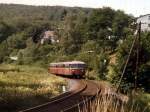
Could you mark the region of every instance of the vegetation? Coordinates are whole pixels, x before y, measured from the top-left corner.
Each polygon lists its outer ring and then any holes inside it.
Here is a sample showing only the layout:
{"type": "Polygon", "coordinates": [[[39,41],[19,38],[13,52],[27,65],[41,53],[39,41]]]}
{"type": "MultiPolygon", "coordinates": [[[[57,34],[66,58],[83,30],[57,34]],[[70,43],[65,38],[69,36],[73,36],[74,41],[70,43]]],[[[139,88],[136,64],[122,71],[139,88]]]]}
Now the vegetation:
{"type": "MultiPolygon", "coordinates": [[[[149,33],[144,33],[146,34],[142,34],[141,37],[140,47],[139,64],[138,77],[137,75],[136,85],[138,89],[145,89],[143,90],[149,92],[150,88],[149,81],[150,78],[148,74],[149,74],[150,64],[149,66],[150,58],[149,59],[150,52],[149,45],[148,43],[150,42],[148,38],[149,38],[149,33]]],[[[117,83],[119,79],[124,66],[125,61],[127,60],[127,56],[129,55],[129,51],[132,43],[133,42],[133,38],[132,37],[128,37],[124,42],[124,43],[120,45],[117,49],[118,49],[116,55],[117,53],[117,60],[116,65],[113,66],[114,70],[112,73],[113,74],[109,74],[112,82],[116,82],[117,83]]],[[[123,79],[122,85],[121,85],[125,91],[126,90],[133,89],[135,85],[135,81],[136,63],[137,58],[136,53],[136,47],[135,45],[131,56],[126,70],[123,79]]]]}
{"type": "MultiPolygon", "coordinates": [[[[86,62],[88,66],[87,75],[89,79],[105,80],[109,81],[114,85],[118,85],[118,80],[120,79],[122,71],[128,56],[134,37],[133,35],[136,28],[132,25],[134,18],[133,16],[125,14],[123,11],[118,10],[114,10],[108,7],[105,7],[96,9],[73,7],[75,8],[55,6],[51,7],[45,6],[36,6],[14,5],[10,5],[0,4],[0,63],[9,64],[13,64],[25,66],[32,66],[47,67],[48,63],[61,61],[80,60],[86,62]],[[53,43],[48,41],[44,44],[40,44],[41,40],[43,37],[45,31],[54,31],[56,36],[59,41],[53,43]],[[17,57],[17,60],[12,60],[11,57],[17,57]]],[[[149,77],[150,69],[150,46],[150,32],[142,32],[141,37],[140,46],[140,56],[138,73],[136,90],[149,93],[150,91],[150,75],[149,77]]],[[[135,66],[136,62],[136,46],[134,46],[134,49],[130,58],[129,63],[125,72],[121,86],[122,90],[126,93],[133,90],[135,86],[135,74],[136,70],[135,66]]],[[[33,75],[36,77],[43,78],[38,75],[33,75]]],[[[7,76],[7,74],[2,74],[3,77],[7,76]]]]}
{"type": "Polygon", "coordinates": [[[57,77],[57,79],[55,76],[47,74],[46,70],[42,68],[38,67],[25,66],[5,65],[0,65],[1,70],[7,67],[9,70],[19,69],[21,71],[9,71],[6,73],[5,74],[0,72],[0,110],[3,112],[15,112],[24,109],[41,104],[49,101],[50,99],[51,98],[57,95],[62,92],[61,88],[62,87],[60,86],[65,84],[65,81],[62,79],[57,77]]]}
{"type": "Polygon", "coordinates": [[[40,7],[16,5],[9,5],[1,4],[0,13],[1,14],[0,31],[2,38],[0,38],[0,63],[11,63],[24,64],[28,65],[28,64],[45,66],[49,63],[53,61],[80,60],[87,62],[89,66],[89,70],[96,73],[95,78],[101,78],[106,79],[106,75],[108,71],[107,66],[109,63],[109,53],[115,51],[117,46],[118,40],[125,38],[130,31],[129,26],[131,22],[132,17],[119,10],[117,11],[110,8],[106,7],[99,9],[79,8],[59,7],[44,7],[40,6],[40,7]],[[39,45],[44,31],[48,31],[46,30],[51,30],[56,32],[57,38],[59,39],[59,43],[46,43],[43,45],[39,45]],[[18,57],[18,61],[12,61],[9,57],[14,57],[18,57]]]}
{"type": "MultiPolygon", "coordinates": [[[[128,102],[123,102],[120,100],[110,95],[108,95],[101,97],[102,96],[97,96],[97,98],[93,101],[89,103],[84,102],[86,103],[84,103],[84,107],[83,109],[79,107],[79,111],[82,112],[90,112],[88,111],[93,112],[111,112],[109,111],[114,112],[149,112],[150,110],[150,108],[148,104],[144,105],[146,104],[143,104],[145,101],[145,99],[143,103],[140,100],[140,102],[134,99],[130,100],[130,102],[126,103],[128,102]]],[[[150,99],[149,101],[147,100],[150,104],[150,99]]],[[[146,98],[146,95],[145,96],[146,98]]]]}

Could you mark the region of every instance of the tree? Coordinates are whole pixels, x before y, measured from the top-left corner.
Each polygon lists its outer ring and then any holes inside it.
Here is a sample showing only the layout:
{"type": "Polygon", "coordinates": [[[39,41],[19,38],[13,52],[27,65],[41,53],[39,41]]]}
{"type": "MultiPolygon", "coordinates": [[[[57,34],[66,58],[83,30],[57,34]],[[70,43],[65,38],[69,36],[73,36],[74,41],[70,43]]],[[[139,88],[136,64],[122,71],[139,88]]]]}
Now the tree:
{"type": "Polygon", "coordinates": [[[101,50],[101,48],[98,43],[98,42],[91,40],[88,41],[84,44],[82,45],[81,52],[84,53],[94,53],[99,54],[101,50]]]}
{"type": "Polygon", "coordinates": [[[69,14],[64,18],[63,25],[60,32],[61,34],[60,43],[62,47],[62,51],[67,54],[77,53],[80,49],[83,42],[83,38],[85,37],[83,37],[82,26],[83,24],[81,20],[83,19],[79,19],[81,15],[77,16],[79,15],[73,14],[69,14]]]}
{"type": "Polygon", "coordinates": [[[7,58],[8,58],[10,51],[8,48],[7,41],[3,41],[0,45],[0,63],[1,63],[7,58]]]}
{"type": "Polygon", "coordinates": [[[8,43],[8,47],[12,49],[22,49],[26,48],[26,41],[28,37],[27,36],[25,33],[26,32],[22,32],[20,33],[14,34],[8,37],[7,41],[8,43]]]}
{"type": "Polygon", "coordinates": [[[88,27],[87,25],[89,33],[88,38],[90,39],[101,40],[107,37],[106,33],[107,34],[108,33],[109,35],[109,31],[108,29],[112,27],[112,23],[114,16],[115,12],[111,8],[105,7],[101,9],[97,9],[93,10],[93,11],[89,17],[88,20],[88,27]],[[107,32],[105,33],[104,33],[100,35],[98,35],[102,32],[107,32]]]}
{"type": "Polygon", "coordinates": [[[10,26],[4,22],[2,21],[0,21],[0,43],[4,40],[6,40],[8,36],[12,33],[11,30],[10,26]]]}
{"type": "MultiPolygon", "coordinates": [[[[124,75],[121,85],[121,87],[125,90],[133,89],[135,86],[135,82],[136,80],[136,84],[137,88],[145,88],[143,89],[148,90],[150,86],[145,84],[149,84],[150,82],[150,78],[148,74],[150,66],[149,67],[150,58],[149,60],[150,52],[150,51],[148,43],[150,44],[149,37],[149,35],[142,34],[141,41],[140,45],[141,43],[140,51],[138,72],[137,79],[135,79],[136,71],[137,55],[136,48],[137,46],[135,45],[131,56],[124,75]],[[145,44],[146,43],[148,44],[145,44]]],[[[129,51],[131,47],[132,41],[133,43],[133,39],[130,35],[118,48],[117,57],[117,63],[114,67],[114,74],[116,74],[111,77],[112,78],[111,81],[117,83],[119,80],[121,76],[121,74],[123,70],[124,64],[125,66],[125,61],[126,61],[129,54],[129,51]]]]}
{"type": "Polygon", "coordinates": [[[132,21],[132,17],[127,15],[122,11],[118,10],[115,14],[112,26],[113,36],[114,34],[117,38],[116,37],[117,40],[121,39],[125,39],[127,36],[125,35],[128,35],[130,31],[129,30],[129,25],[130,25],[132,21]]]}
{"type": "Polygon", "coordinates": [[[106,50],[110,51],[111,49],[112,51],[116,48],[118,40],[121,39],[125,38],[129,33],[130,31],[129,27],[128,29],[130,23],[131,17],[125,14],[124,12],[120,11],[115,11],[112,9],[108,7],[103,7],[105,8],[96,9],[92,12],[88,19],[87,26],[87,39],[90,40],[96,40],[103,49],[106,50]]]}
{"type": "Polygon", "coordinates": [[[103,53],[101,53],[99,57],[99,66],[98,71],[100,79],[106,80],[107,78],[106,77],[108,72],[108,68],[109,60],[107,54],[103,53]]]}

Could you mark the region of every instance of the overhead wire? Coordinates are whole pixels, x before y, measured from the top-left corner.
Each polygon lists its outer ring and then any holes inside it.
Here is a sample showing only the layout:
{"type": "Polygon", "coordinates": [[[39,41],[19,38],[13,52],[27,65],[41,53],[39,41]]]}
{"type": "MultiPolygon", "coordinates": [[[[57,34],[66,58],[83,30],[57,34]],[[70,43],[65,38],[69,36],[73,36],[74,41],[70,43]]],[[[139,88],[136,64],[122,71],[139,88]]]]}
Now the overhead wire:
{"type": "Polygon", "coordinates": [[[118,92],[120,88],[121,84],[122,81],[126,70],[128,64],[133,50],[135,44],[138,38],[138,35],[137,37],[140,27],[141,23],[139,23],[134,35],[135,37],[131,46],[128,56],[123,69],[120,79],[118,85],[116,92],[118,92]]]}

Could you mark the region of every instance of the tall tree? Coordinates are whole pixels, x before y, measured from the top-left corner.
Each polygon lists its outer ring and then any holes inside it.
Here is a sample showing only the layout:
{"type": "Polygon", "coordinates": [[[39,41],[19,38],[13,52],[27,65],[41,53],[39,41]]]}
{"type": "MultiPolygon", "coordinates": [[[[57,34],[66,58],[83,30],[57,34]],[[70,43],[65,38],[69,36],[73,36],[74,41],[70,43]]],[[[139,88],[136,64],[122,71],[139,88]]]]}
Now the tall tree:
{"type": "Polygon", "coordinates": [[[5,41],[12,32],[11,31],[11,30],[10,26],[4,22],[2,21],[0,21],[0,44],[4,39],[5,41]]]}
{"type": "Polygon", "coordinates": [[[63,49],[63,53],[64,52],[68,54],[70,54],[75,53],[79,51],[83,42],[83,37],[84,39],[83,35],[84,35],[83,23],[84,23],[82,19],[81,20],[81,15],[72,14],[68,14],[64,19],[63,23],[62,28],[60,28],[61,37],[60,39],[60,43],[63,49]]]}
{"type": "MultiPolygon", "coordinates": [[[[148,43],[150,44],[149,37],[149,35],[142,35],[140,45],[141,43],[140,51],[138,72],[136,69],[137,58],[136,43],[133,49],[132,54],[131,53],[130,58],[127,67],[125,71],[121,85],[121,86],[124,90],[127,89],[127,90],[132,89],[135,87],[135,82],[136,80],[136,86],[139,88],[145,88],[146,91],[150,89],[150,77],[148,73],[150,68],[149,61],[150,63],[150,58],[149,60],[150,55],[150,51],[148,43]],[[137,77],[135,80],[135,74],[137,72],[137,77]],[[148,44],[145,44],[146,43],[148,44]]],[[[126,61],[129,54],[129,51],[131,47],[133,40],[133,39],[130,35],[124,42],[124,43],[119,46],[118,47],[117,58],[117,62],[115,67],[114,68],[115,73],[113,74],[116,74],[111,77],[112,82],[116,81],[117,85],[120,78],[122,72],[126,61]]]]}

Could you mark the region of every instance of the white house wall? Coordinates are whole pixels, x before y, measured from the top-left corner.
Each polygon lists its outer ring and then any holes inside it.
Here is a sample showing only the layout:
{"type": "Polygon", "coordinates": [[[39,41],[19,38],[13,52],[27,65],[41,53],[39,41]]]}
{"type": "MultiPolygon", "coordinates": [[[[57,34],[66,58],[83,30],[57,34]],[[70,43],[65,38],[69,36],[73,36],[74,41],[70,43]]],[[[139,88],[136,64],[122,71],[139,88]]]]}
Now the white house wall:
{"type": "Polygon", "coordinates": [[[141,30],[144,31],[150,31],[150,15],[144,15],[146,16],[142,16],[137,19],[137,23],[141,22],[142,23],[141,26],[141,30]]]}

